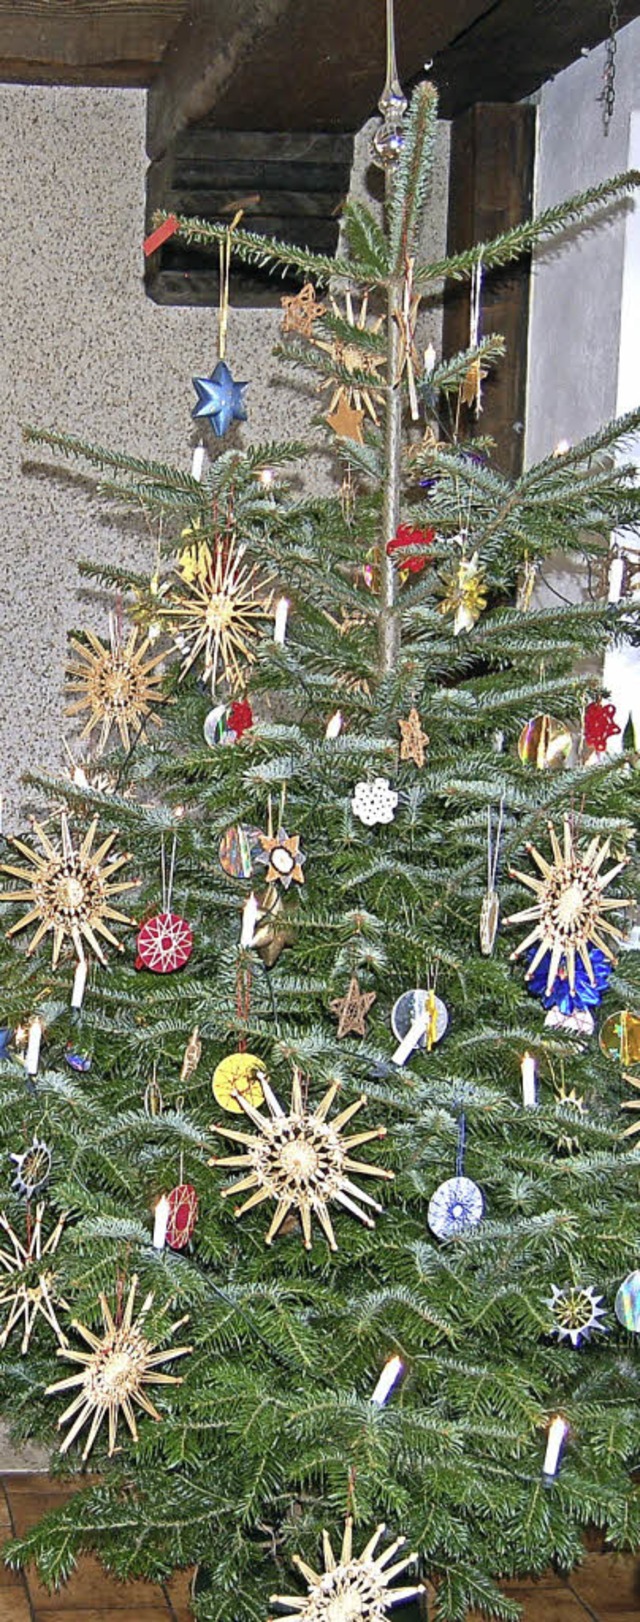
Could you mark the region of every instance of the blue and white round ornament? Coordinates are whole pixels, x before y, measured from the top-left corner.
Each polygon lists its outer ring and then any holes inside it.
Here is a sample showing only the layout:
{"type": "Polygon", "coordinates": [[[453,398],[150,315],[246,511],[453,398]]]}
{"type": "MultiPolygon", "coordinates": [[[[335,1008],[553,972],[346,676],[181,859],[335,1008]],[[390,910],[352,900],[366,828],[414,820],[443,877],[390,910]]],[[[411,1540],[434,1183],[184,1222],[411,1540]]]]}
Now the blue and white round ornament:
{"type": "Polygon", "coordinates": [[[91,1068],[91,1055],[83,1049],[75,1048],[73,1044],[68,1043],[65,1053],[65,1059],[68,1066],[75,1072],[81,1074],[87,1073],[91,1068]]]}
{"type": "Polygon", "coordinates": [[[480,1188],[468,1177],[461,1175],[449,1179],[437,1187],[429,1203],[427,1218],[429,1228],[439,1239],[450,1239],[479,1224],[484,1214],[484,1199],[480,1188]]]}
{"type": "Polygon", "coordinates": [[[393,1062],[401,1067],[416,1049],[429,1051],[445,1034],[449,1021],[449,1014],[445,1003],[433,993],[421,988],[405,991],[396,1001],[391,1012],[391,1027],[399,1045],[393,1056],[393,1062]]]}
{"type": "Polygon", "coordinates": [[[621,1284],[616,1295],[614,1308],[617,1319],[627,1330],[636,1333],[640,1333],[640,1270],[634,1270],[621,1284]]]}

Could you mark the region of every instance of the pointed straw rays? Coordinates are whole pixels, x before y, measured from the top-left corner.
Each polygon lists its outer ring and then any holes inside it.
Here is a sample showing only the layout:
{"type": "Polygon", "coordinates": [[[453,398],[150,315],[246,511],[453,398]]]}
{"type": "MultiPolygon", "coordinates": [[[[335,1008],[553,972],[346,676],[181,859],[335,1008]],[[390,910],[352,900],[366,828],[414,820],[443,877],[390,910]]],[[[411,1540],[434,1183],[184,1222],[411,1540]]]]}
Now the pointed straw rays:
{"type": "Polygon", "coordinates": [[[67,688],[78,695],[66,708],[66,715],[74,716],[88,709],[89,715],[81,735],[83,739],[100,727],[97,752],[100,756],[106,748],[113,727],[117,727],[123,748],[128,752],[131,746],[131,729],[139,731],[148,720],[160,726],[160,718],[150,706],[164,702],[164,695],[157,689],[163,678],[156,668],[166,658],[163,652],[147,657],[151,643],[147,638],[137,648],[138,628],[134,629],[124,643],[120,637],[112,617],[110,632],[110,645],[106,647],[90,629],[84,631],[88,646],[72,637],[69,642],[76,659],[70,659],[67,668],[67,688]]]}
{"type": "MultiPolygon", "coordinates": [[[[133,1275],[121,1322],[114,1320],[104,1293],[99,1296],[103,1325],[102,1339],[75,1319],[71,1325],[87,1344],[90,1351],[79,1351],[67,1346],[58,1348],[58,1356],[81,1365],[81,1372],[46,1388],[47,1395],[79,1387],[78,1393],[58,1420],[58,1428],[73,1420],[73,1424],[60,1449],[64,1454],[87,1423],[90,1427],[82,1457],[88,1457],[104,1419],[108,1419],[108,1451],[110,1457],[115,1451],[119,1417],[123,1414],[132,1438],[137,1442],[138,1436],[133,1404],[137,1405],[159,1423],[163,1419],[146,1393],[145,1386],[181,1384],[181,1378],[158,1371],[158,1366],[171,1359],[189,1355],[192,1346],[171,1347],[157,1351],[158,1342],[149,1340],[143,1332],[144,1321],[155,1301],[152,1293],[147,1295],[138,1316],[133,1318],[138,1279],[133,1275]]],[[[189,1320],[182,1318],[170,1327],[166,1334],[171,1335],[189,1320]]]]}
{"type": "Polygon", "coordinates": [[[9,938],[35,923],[36,930],[27,948],[27,955],[32,955],[48,931],[53,934],[53,968],[57,965],[63,942],[70,938],[81,961],[84,957],[85,942],[103,965],[106,961],[100,938],[120,950],[124,950],[104,920],[132,925],[131,918],[112,907],[110,898],[137,887],[139,880],[112,880],[131,858],[128,853],[110,858],[117,831],[111,832],[98,848],[94,849],[98,818],[94,818],[79,846],[73,846],[67,815],[61,816],[61,843],[59,849],[51,840],[42,825],[34,821],[33,829],[42,849],[42,856],[16,837],[9,841],[29,864],[27,868],[0,863],[0,871],[23,881],[24,889],[0,892],[0,902],[28,902],[31,908],[7,931],[9,938]]]}
{"type": "Polygon", "coordinates": [[[31,1228],[26,1246],[22,1244],[4,1213],[0,1213],[0,1228],[11,1242],[12,1250],[0,1246],[0,1268],[7,1276],[0,1281],[0,1309],[9,1306],[9,1314],[0,1335],[0,1348],[4,1348],[15,1326],[22,1324],[23,1331],[21,1353],[26,1354],[37,1318],[42,1316],[63,1346],[68,1344],[56,1316],[56,1307],[68,1310],[68,1303],[57,1295],[55,1274],[50,1262],[58,1247],[66,1217],[62,1215],[46,1241],[42,1242],[42,1221],[45,1207],[43,1202],[37,1205],[35,1221],[31,1228]]]}
{"type": "Polygon", "coordinates": [[[564,966],[571,991],[575,988],[576,961],[578,955],[592,984],[595,976],[588,949],[591,944],[613,962],[615,955],[603,934],[618,944],[625,938],[620,930],[607,921],[607,912],[632,905],[631,900],[615,897],[605,898],[602,893],[627,865],[627,858],[620,860],[604,875],[601,870],[610,852],[611,839],[594,836],[582,855],[574,838],[569,818],[565,817],[563,823],[563,842],[562,847],[552,824],[548,825],[554,861],[548,862],[531,843],[526,848],[542,876],[537,879],[516,869],[510,873],[535,894],[536,904],[509,917],[505,923],[535,922],[535,926],[511,955],[515,960],[529,949],[536,948],[524,978],[530,979],[546,953],[550,953],[546,990],[547,995],[560,971],[564,966]]]}
{"type": "Polygon", "coordinates": [[[354,1557],[352,1547],[352,1519],[349,1515],[346,1521],[340,1556],[336,1559],[328,1534],[323,1532],[324,1572],[317,1572],[296,1554],[291,1558],[309,1587],[307,1597],[288,1595],[271,1597],[271,1603],[287,1611],[281,1622],[350,1622],[355,1616],[366,1622],[381,1622],[389,1609],[418,1596],[422,1592],[423,1584],[389,1588],[389,1584],[418,1557],[412,1552],[393,1564],[389,1564],[398,1550],[404,1546],[406,1539],[400,1535],[386,1550],[376,1555],[376,1549],[385,1530],[384,1524],[379,1525],[360,1555],[354,1557]]]}
{"type": "Polygon", "coordinates": [[[255,660],[255,643],[264,629],[264,622],[271,616],[272,600],[271,581],[260,574],[258,565],[243,562],[245,546],[237,546],[233,536],[218,538],[202,569],[198,569],[194,578],[187,579],[178,567],[181,589],[171,596],[159,612],[167,620],[183,656],[180,675],[182,680],[199,656],[204,655],[204,680],[210,680],[214,692],[220,670],[231,687],[241,687],[246,681],[247,669],[255,660]]]}
{"type": "Polygon", "coordinates": [[[213,1157],[208,1164],[232,1167],[250,1167],[248,1175],[222,1191],[222,1198],[252,1190],[249,1198],[234,1211],[238,1217],[266,1200],[276,1201],[276,1211],[264,1241],[270,1245],[290,1212],[299,1214],[305,1249],[312,1248],[312,1215],[318,1220],[332,1251],[338,1249],[328,1206],[335,1202],[372,1229],[374,1219],[359,1207],[358,1201],[379,1214],[383,1207],[351,1181],[349,1173],[391,1180],[394,1173],[351,1158],[353,1148],[386,1136],[386,1129],[380,1126],[345,1139],[342,1134],[347,1123],[366,1103],[366,1097],[359,1097],[330,1122],[326,1119],[340,1086],[334,1082],[314,1110],[303,1102],[300,1073],[294,1072],[290,1112],[286,1114],[265,1078],[262,1085],[270,1117],[264,1117],[238,1092],[234,1097],[257,1129],[259,1136],[214,1124],[211,1129],[241,1145],[244,1153],[223,1158],[213,1157]]]}

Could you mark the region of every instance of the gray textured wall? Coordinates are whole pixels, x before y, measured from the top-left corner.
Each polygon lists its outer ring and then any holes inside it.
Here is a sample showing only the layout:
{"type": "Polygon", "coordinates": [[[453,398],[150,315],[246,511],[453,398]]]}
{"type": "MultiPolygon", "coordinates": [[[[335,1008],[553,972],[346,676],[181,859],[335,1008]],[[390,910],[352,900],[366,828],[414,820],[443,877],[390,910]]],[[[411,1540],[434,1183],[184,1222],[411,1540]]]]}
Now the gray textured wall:
{"type": "MultiPolygon", "coordinates": [[[[154,537],[122,533],[79,484],[41,476],[26,468],[20,429],[24,422],[68,429],[98,443],[164,458],[188,468],[193,437],[191,375],[211,369],[216,357],[215,312],[157,307],[145,298],[142,281],[145,95],[137,91],[60,89],[0,85],[0,193],[4,204],[1,242],[0,361],[4,407],[0,429],[0,514],[6,561],[0,656],[3,701],[0,722],[0,782],[5,802],[5,826],[21,820],[27,802],[19,781],[23,770],[58,770],[61,757],[65,639],[68,628],[88,623],[105,632],[106,603],[80,594],[76,558],[134,558],[135,566],[153,564],[154,537]]],[[[279,328],[278,312],[239,311],[231,315],[228,356],[236,377],[252,379],[247,399],[251,419],[238,440],[305,435],[317,403],[313,396],[279,382],[272,350],[279,328]]],[[[447,129],[444,125],[428,238],[434,256],[442,250],[446,205],[447,129]]]]}

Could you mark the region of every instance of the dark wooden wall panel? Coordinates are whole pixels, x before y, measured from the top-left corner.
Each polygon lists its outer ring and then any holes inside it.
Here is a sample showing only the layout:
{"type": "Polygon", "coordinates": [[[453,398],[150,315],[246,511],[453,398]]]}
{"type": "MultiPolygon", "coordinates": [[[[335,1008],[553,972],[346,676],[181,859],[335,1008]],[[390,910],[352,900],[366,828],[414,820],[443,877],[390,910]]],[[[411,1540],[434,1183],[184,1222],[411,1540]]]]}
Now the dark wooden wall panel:
{"type": "MultiPolygon", "coordinates": [[[[531,215],[535,145],[535,109],[529,106],[479,103],[454,120],[452,131],[448,247],[451,253],[492,237],[531,215]]],[[[492,435],[496,442],[495,462],[501,470],[513,476],[521,470],[525,403],[530,267],[528,258],[511,267],[484,275],[480,333],[501,333],[508,347],[505,359],[483,384],[483,410],[478,420],[465,411],[465,428],[492,435]]],[[[469,341],[470,301],[469,283],[451,284],[445,289],[444,347],[447,354],[465,347],[469,341]]]]}

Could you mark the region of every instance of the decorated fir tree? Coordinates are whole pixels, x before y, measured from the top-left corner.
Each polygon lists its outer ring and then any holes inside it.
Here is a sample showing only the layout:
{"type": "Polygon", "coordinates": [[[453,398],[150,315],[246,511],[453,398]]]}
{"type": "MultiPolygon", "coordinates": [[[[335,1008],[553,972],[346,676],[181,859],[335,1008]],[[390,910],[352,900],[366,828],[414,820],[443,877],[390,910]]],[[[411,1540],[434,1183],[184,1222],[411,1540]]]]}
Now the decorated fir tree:
{"type": "MultiPolygon", "coordinates": [[[[507,482],[483,439],[455,431],[457,401],[501,353],[495,337],[456,357],[423,363],[415,331],[421,302],[442,276],[470,277],[479,248],[433,266],[418,262],[417,243],[436,113],[433,91],[419,88],[399,142],[394,137],[385,230],[360,204],[346,209],[348,256],[335,261],[233,232],[238,256],[297,268],[308,281],[285,305],[283,349],[319,378],[339,475],[338,493],[296,497],[287,475],[310,446],[246,446],[232,427],[245,408],[227,358],[197,384],[197,412],[211,422],[211,460],[203,479],[37,427],[27,437],[99,469],[98,499],[132,504],[163,524],[162,558],[151,581],[102,568],[98,577],[120,592],[109,634],[77,633],[69,653],[69,699],[85,736],[63,781],[51,779],[38,823],[5,846],[4,1042],[0,1081],[3,1192],[1,1396],[17,1433],[46,1440],[69,1469],[100,1474],[11,1551],[57,1583],[89,1545],[121,1576],[199,1566],[194,1609],[208,1622],[262,1622],[272,1611],[317,1622],[380,1618],[432,1590],[442,1619],[513,1614],[498,1579],[580,1561],[585,1525],[595,1522],[617,1548],[637,1547],[638,1245],[638,1152],[619,1111],[640,1054],[637,956],[623,950],[639,881],[634,866],[637,787],[633,758],[605,752],[615,719],[602,701],[597,671],[608,640],[635,632],[629,605],[534,606],[534,570],[553,550],[607,552],[609,532],[636,522],[634,473],[609,455],[638,422],[630,417],[507,482]],[[368,294],[371,319],[357,315],[343,293],[368,294]]],[[[633,184],[624,177],[481,248],[487,270],[633,184]]],[[[220,229],[183,221],[182,237],[217,244],[220,229]]]]}

